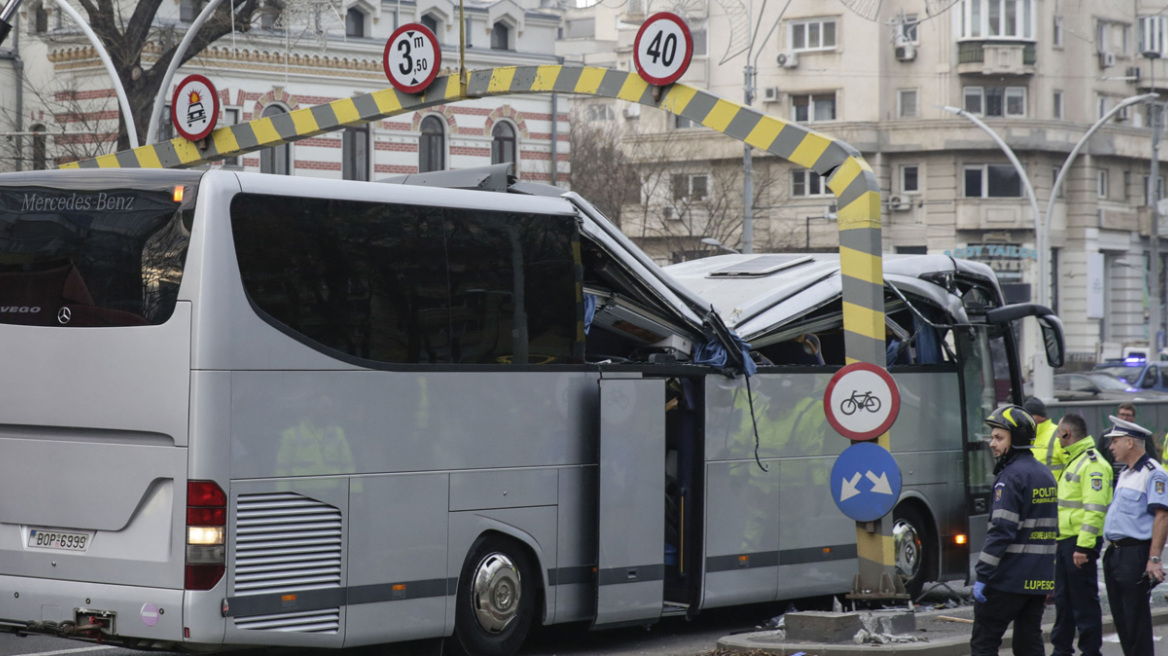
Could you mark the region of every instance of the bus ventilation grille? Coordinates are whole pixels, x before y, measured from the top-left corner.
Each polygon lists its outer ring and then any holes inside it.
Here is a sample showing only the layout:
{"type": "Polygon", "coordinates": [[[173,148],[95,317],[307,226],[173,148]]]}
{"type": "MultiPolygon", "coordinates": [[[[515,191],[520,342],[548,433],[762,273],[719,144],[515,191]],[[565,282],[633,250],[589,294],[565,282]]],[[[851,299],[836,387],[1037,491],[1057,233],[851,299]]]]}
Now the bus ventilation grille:
{"type": "MultiPolygon", "coordinates": [[[[341,588],[342,577],[342,515],[338,508],[295,493],[239,495],[235,528],[234,593],[236,597],[263,595],[291,596],[301,592],[341,588]]],[[[340,624],[340,608],[306,610],[290,608],[288,612],[236,618],[236,627],[243,629],[295,632],[336,633],[340,624]]]]}

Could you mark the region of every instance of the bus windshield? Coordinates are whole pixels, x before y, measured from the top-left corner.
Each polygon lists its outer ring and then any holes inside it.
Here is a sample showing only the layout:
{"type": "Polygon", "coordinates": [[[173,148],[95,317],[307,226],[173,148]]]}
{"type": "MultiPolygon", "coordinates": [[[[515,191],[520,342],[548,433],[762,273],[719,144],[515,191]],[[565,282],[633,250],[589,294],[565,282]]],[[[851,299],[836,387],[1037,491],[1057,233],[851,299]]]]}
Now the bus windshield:
{"type": "MultiPolygon", "coordinates": [[[[138,188],[64,189],[38,185],[0,186],[0,323],[39,326],[76,327],[151,325],[164,323],[173,312],[188,245],[190,215],[172,188],[138,188]]],[[[195,195],[193,186],[184,191],[190,199],[195,195]]]]}

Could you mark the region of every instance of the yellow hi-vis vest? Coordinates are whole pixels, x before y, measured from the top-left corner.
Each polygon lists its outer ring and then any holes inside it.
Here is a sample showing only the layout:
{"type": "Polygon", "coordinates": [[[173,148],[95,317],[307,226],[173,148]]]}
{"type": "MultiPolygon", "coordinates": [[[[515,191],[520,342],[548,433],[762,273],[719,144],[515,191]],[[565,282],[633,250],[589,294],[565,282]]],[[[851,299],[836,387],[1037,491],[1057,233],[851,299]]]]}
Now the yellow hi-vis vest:
{"type": "Polygon", "coordinates": [[[1112,498],[1112,467],[1097,451],[1092,437],[1088,436],[1064,450],[1068,460],[1064,472],[1058,479],[1058,493],[1059,539],[1076,538],[1076,546],[1092,550],[1096,548],[1097,540],[1101,535],[1107,510],[1112,498]]]}
{"type": "Polygon", "coordinates": [[[1056,426],[1052,420],[1048,419],[1036,426],[1036,433],[1032,451],[1038,461],[1047,466],[1055,478],[1059,479],[1066,463],[1066,457],[1058,439],[1054,437],[1056,426]]]}

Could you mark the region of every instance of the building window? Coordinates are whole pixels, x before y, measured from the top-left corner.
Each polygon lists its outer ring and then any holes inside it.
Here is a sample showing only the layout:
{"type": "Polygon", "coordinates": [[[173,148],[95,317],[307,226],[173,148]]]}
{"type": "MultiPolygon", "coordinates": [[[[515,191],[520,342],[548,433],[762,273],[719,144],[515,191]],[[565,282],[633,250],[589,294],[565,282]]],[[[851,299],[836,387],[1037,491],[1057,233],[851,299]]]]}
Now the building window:
{"type": "Polygon", "coordinates": [[[180,9],[180,21],[184,23],[193,23],[207,4],[207,0],[181,0],[179,7],[180,9]]]}
{"type": "Polygon", "coordinates": [[[589,122],[607,122],[615,120],[616,116],[615,112],[611,104],[606,103],[602,104],[591,104],[586,106],[585,114],[589,122]]]}
{"type": "MultiPolygon", "coordinates": [[[[1059,173],[1061,169],[1060,167],[1054,167],[1052,170],[1052,187],[1056,180],[1057,181],[1059,173]]],[[[1061,198],[1065,198],[1065,180],[1064,183],[1059,189],[1057,197],[1061,198]]]]}
{"type": "Polygon", "coordinates": [[[275,29],[278,20],[283,10],[283,3],[279,0],[264,0],[260,18],[260,24],[262,29],[269,30],[275,29]]]}
{"type": "Polygon", "coordinates": [[[700,127],[701,124],[689,118],[679,115],[670,114],[669,123],[671,129],[687,129],[700,127]]]}
{"type": "Polygon", "coordinates": [[[471,38],[473,30],[472,29],[472,18],[466,17],[464,23],[464,34],[465,46],[468,48],[472,47],[472,43],[471,38]]]}
{"type": "Polygon", "coordinates": [[[363,126],[345,128],[342,133],[342,175],[344,180],[355,180],[366,181],[370,180],[369,169],[369,129],[367,124],[363,126]]]}
{"type": "Polygon", "coordinates": [[[968,198],[1009,197],[1022,197],[1022,185],[1020,176],[1012,165],[981,165],[964,167],[964,196],[968,198]]]}
{"type": "Polygon", "coordinates": [[[1101,199],[1107,199],[1109,195],[1109,171],[1106,169],[1101,169],[1097,171],[1097,196],[1101,199]]]}
{"type": "Polygon", "coordinates": [[[1100,20],[1096,24],[1096,45],[1098,52],[1110,52],[1125,55],[1130,53],[1130,41],[1131,25],[1112,21],[1100,20]]]}
{"type": "Polygon", "coordinates": [[[159,118],[159,122],[156,132],[156,142],[163,143],[172,140],[175,136],[174,125],[172,119],[172,103],[165,103],[162,115],[159,118]]]}
{"type": "Polygon", "coordinates": [[[964,109],[969,113],[993,117],[1024,117],[1026,113],[1026,87],[969,86],[963,89],[964,103],[964,109]]]}
{"type": "Polygon", "coordinates": [[[1131,182],[1132,174],[1130,170],[1125,170],[1123,173],[1123,178],[1122,182],[1123,186],[1122,192],[1123,200],[1131,200],[1131,182]]]}
{"type": "Polygon", "coordinates": [[[708,33],[707,26],[704,24],[691,30],[691,36],[693,47],[693,56],[706,56],[708,53],[708,33]]]}
{"type": "Polygon", "coordinates": [[[510,50],[510,29],[504,22],[498,22],[493,25],[491,33],[491,49],[496,50],[510,50]]]}
{"type": "Polygon", "coordinates": [[[1100,93],[1097,97],[1097,119],[1100,119],[1108,111],[1110,102],[1107,96],[1100,93]]]}
{"type": "Polygon", "coordinates": [[[515,163],[517,159],[516,131],[510,123],[504,122],[498,122],[492,129],[491,164],[498,164],[507,162],[515,163]]]}
{"type": "Polygon", "coordinates": [[[1144,16],[1139,18],[1139,36],[1138,45],[1140,53],[1149,53],[1165,56],[1165,50],[1166,24],[1168,24],[1168,17],[1155,15],[1151,16],[1144,16]]]}
{"type": "Polygon", "coordinates": [[[836,100],[834,92],[826,94],[804,94],[791,96],[791,119],[798,122],[808,122],[831,121],[836,119],[836,100]]]}
{"type": "Polygon", "coordinates": [[[672,197],[674,201],[694,202],[706,200],[708,194],[708,176],[704,174],[680,174],[676,173],[671,176],[672,197]]]}
{"type": "Polygon", "coordinates": [[[961,37],[969,39],[1019,39],[1034,40],[1036,32],[1034,26],[1037,13],[1035,0],[962,0],[960,9],[961,27],[961,37]]]}
{"type": "Polygon", "coordinates": [[[438,19],[432,14],[426,14],[421,18],[420,23],[434,34],[440,44],[442,40],[440,34],[438,19]]]}
{"type": "Polygon", "coordinates": [[[803,21],[794,21],[788,24],[788,43],[791,50],[798,51],[831,50],[836,49],[836,19],[814,19],[803,21]]]}
{"type": "Polygon", "coordinates": [[[918,116],[917,103],[918,93],[916,89],[900,89],[897,96],[898,107],[897,111],[900,118],[915,118],[918,116]]]}
{"type": "Polygon", "coordinates": [[[902,193],[914,193],[920,191],[919,182],[919,165],[902,165],[900,168],[900,189],[902,193]]]}
{"type": "Polygon", "coordinates": [[[46,127],[42,124],[31,126],[30,132],[32,132],[31,157],[32,170],[44,170],[48,168],[47,145],[46,127]]]}
{"type": "Polygon", "coordinates": [[[421,121],[421,134],[419,140],[419,172],[441,171],[445,169],[445,131],[443,121],[436,116],[430,114],[421,121]]]}
{"type": "Polygon", "coordinates": [[[48,32],[49,28],[49,12],[44,2],[38,2],[32,7],[33,19],[32,23],[35,34],[42,34],[48,32]]]}
{"type": "MultiPolygon", "coordinates": [[[[288,144],[284,144],[261,150],[260,155],[261,172],[273,174],[286,175],[290,174],[290,148],[288,144]]],[[[278,105],[269,105],[261,112],[261,118],[268,118],[287,113],[286,109],[278,105]]]]}
{"type": "MultiPolygon", "coordinates": [[[[228,126],[240,124],[243,111],[239,108],[223,108],[224,119],[223,123],[228,126]]],[[[241,164],[239,155],[222,160],[224,167],[239,167],[241,164]]]]}
{"type": "Polygon", "coordinates": [[[904,17],[904,22],[899,25],[896,40],[898,45],[904,43],[916,45],[919,44],[919,23],[917,14],[906,14],[904,17]]]}
{"type": "Polygon", "coordinates": [[[1064,117],[1064,93],[1060,90],[1055,90],[1053,93],[1053,118],[1062,120],[1064,117]]]}
{"type": "Polygon", "coordinates": [[[799,169],[791,171],[791,197],[820,197],[830,195],[830,191],[825,185],[823,179],[816,173],[809,170],[799,169]]]}
{"type": "Polygon", "coordinates": [[[1143,194],[1146,206],[1152,206],[1156,200],[1165,198],[1164,192],[1165,190],[1165,177],[1159,177],[1159,183],[1157,186],[1157,195],[1155,199],[1150,198],[1149,176],[1145,175],[1143,178],[1143,194]]]}
{"type": "Polygon", "coordinates": [[[365,17],[364,13],[355,7],[352,7],[347,10],[345,17],[345,21],[346,37],[365,37],[365,17]]]}
{"type": "Polygon", "coordinates": [[[1052,39],[1052,43],[1054,47],[1063,47],[1063,19],[1059,16],[1055,16],[1053,20],[1052,39]]]}

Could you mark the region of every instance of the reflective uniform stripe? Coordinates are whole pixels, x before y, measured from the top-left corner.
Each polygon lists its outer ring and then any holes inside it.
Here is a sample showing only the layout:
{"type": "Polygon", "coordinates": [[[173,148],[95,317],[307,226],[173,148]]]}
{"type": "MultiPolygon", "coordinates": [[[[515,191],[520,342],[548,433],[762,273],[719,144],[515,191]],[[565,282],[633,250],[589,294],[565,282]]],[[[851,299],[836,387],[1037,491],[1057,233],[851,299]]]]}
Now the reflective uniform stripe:
{"type": "MultiPolygon", "coordinates": [[[[1071,500],[1059,499],[1058,504],[1058,508],[1081,509],[1085,507],[1083,502],[1071,500]]],[[[1103,511],[1107,510],[1104,506],[1103,511]]]]}
{"type": "Polygon", "coordinates": [[[981,552],[979,556],[979,561],[986,563],[992,566],[997,566],[1000,562],[1000,558],[981,552]]]}
{"type": "Polygon", "coordinates": [[[1081,525],[1081,532],[1085,532],[1090,533],[1094,535],[1099,535],[1102,530],[1098,527],[1085,523],[1081,525]]]}
{"type": "Polygon", "coordinates": [[[1005,519],[1013,522],[1018,523],[1021,518],[1019,514],[1014,512],[1003,509],[997,509],[992,513],[991,519],[1005,519]]]}
{"type": "Polygon", "coordinates": [[[1023,521],[1020,525],[1023,528],[1046,527],[1058,527],[1058,522],[1057,518],[1046,518],[1036,519],[1032,518],[1023,521]]]}
{"type": "Polygon", "coordinates": [[[1051,554],[1055,554],[1057,550],[1056,545],[1050,544],[1051,545],[1016,544],[1012,544],[1006,547],[1006,552],[1011,553],[1051,554]]]}
{"type": "Polygon", "coordinates": [[[1101,512],[1105,513],[1109,507],[1107,505],[1095,504],[1088,503],[1083,506],[1085,510],[1101,512]]]}

